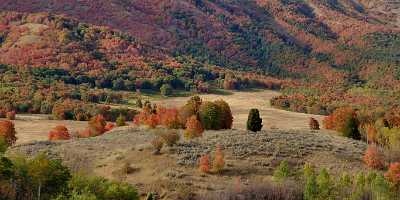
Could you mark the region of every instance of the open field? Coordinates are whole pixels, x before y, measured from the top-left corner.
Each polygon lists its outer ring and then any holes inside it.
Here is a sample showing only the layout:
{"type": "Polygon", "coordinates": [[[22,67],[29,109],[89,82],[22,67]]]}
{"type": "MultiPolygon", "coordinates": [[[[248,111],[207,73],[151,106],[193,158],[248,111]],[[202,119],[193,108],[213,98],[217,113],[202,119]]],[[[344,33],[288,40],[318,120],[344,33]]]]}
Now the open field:
{"type": "MultiPolygon", "coordinates": [[[[263,119],[264,129],[268,128],[291,129],[308,129],[309,118],[312,117],[316,118],[321,124],[322,122],[323,116],[298,113],[276,109],[271,107],[269,102],[271,98],[280,94],[279,92],[268,90],[255,90],[253,91],[246,91],[232,92],[232,94],[205,94],[199,96],[205,101],[212,101],[222,99],[229,103],[231,107],[234,118],[233,127],[235,129],[245,129],[249,110],[252,108],[256,108],[260,110],[260,114],[263,119]]],[[[190,97],[178,97],[172,98],[152,101],[156,103],[163,105],[172,107],[176,106],[177,107],[184,105],[185,103],[190,97]]]]}
{"type": "MultiPolygon", "coordinates": [[[[311,116],[322,122],[323,116],[313,115],[293,112],[276,109],[270,106],[269,101],[272,97],[279,95],[279,93],[271,90],[256,90],[254,91],[245,91],[217,94],[208,94],[200,95],[204,101],[210,100],[209,101],[220,99],[227,101],[230,105],[234,116],[233,129],[245,129],[249,110],[252,108],[258,108],[264,121],[264,129],[276,128],[283,129],[308,129],[308,121],[311,116]]],[[[87,122],[60,120],[49,120],[49,116],[45,115],[17,115],[17,120],[14,121],[18,136],[17,144],[27,143],[33,141],[40,141],[47,140],[48,132],[57,125],[64,125],[69,129],[71,133],[81,130],[87,127],[87,122]]],[[[164,99],[156,98],[151,102],[170,107],[177,106],[178,107],[184,105],[185,103],[190,97],[173,97],[164,99]]]]}

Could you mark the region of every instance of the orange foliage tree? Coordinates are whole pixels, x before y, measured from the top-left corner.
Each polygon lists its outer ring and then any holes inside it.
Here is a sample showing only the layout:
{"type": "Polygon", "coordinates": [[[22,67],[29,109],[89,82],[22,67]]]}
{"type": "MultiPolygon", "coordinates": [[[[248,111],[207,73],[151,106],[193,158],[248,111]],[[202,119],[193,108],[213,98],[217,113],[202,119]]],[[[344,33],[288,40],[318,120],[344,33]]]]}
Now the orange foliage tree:
{"type": "Polygon", "coordinates": [[[181,125],[179,119],[179,114],[177,109],[173,108],[166,108],[159,106],[157,108],[157,114],[159,118],[159,121],[161,125],[171,129],[177,129],[181,127],[181,125]]]}
{"type": "Polygon", "coordinates": [[[388,171],[385,174],[386,179],[396,186],[400,186],[400,162],[396,162],[398,163],[394,163],[390,164],[388,171]]]}
{"type": "Polygon", "coordinates": [[[354,117],[355,117],[356,113],[355,112],[352,108],[348,107],[342,107],[344,108],[339,108],[335,110],[332,114],[328,116],[323,120],[324,128],[338,131],[342,130],[345,127],[346,121],[354,117]]]}
{"type": "Polygon", "coordinates": [[[188,119],[186,124],[185,137],[191,139],[189,138],[201,137],[203,132],[204,132],[204,129],[201,123],[194,114],[193,116],[188,119]]]}
{"type": "Polygon", "coordinates": [[[213,162],[213,168],[214,172],[219,173],[221,173],[224,168],[225,164],[225,157],[223,152],[222,151],[221,147],[218,145],[216,149],[216,150],[213,162]]]}
{"type": "Polygon", "coordinates": [[[199,168],[200,172],[205,173],[209,173],[210,171],[210,160],[208,155],[204,155],[200,157],[199,162],[199,168]]]}
{"type": "Polygon", "coordinates": [[[14,125],[14,123],[10,121],[0,121],[0,138],[3,138],[7,145],[12,146],[16,141],[17,140],[16,133],[14,125]]]}
{"type": "Polygon", "coordinates": [[[89,128],[88,130],[92,133],[89,135],[93,136],[96,136],[101,135],[107,130],[105,129],[106,123],[105,119],[102,115],[99,115],[92,117],[90,121],[88,123],[89,127],[87,128],[89,128]]]}
{"type": "Polygon", "coordinates": [[[49,132],[48,136],[49,140],[53,141],[54,140],[69,140],[71,137],[68,130],[65,126],[61,125],[58,125],[49,132]]]}
{"type": "Polygon", "coordinates": [[[366,151],[364,156],[363,158],[364,162],[369,168],[376,169],[383,169],[384,167],[384,161],[383,156],[378,150],[375,146],[370,146],[366,151]]]}

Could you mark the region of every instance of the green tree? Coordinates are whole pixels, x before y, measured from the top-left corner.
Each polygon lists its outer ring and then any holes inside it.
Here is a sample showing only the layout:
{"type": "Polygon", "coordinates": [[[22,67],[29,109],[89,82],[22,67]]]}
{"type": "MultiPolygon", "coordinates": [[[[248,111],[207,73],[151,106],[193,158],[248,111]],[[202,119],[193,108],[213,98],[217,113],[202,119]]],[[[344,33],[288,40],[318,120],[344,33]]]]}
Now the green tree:
{"type": "Polygon", "coordinates": [[[121,113],[118,118],[116,120],[116,125],[119,127],[126,126],[126,119],[121,113]]]}
{"type": "Polygon", "coordinates": [[[260,117],[259,110],[257,109],[251,109],[249,113],[247,124],[247,130],[255,132],[260,131],[261,131],[262,127],[263,127],[262,123],[262,119],[260,117]]]}
{"type": "Polygon", "coordinates": [[[358,129],[358,122],[356,118],[354,117],[350,117],[343,123],[345,123],[343,127],[342,127],[340,131],[343,135],[345,137],[351,138],[354,139],[359,140],[361,139],[361,135],[358,129]]]}
{"type": "Polygon", "coordinates": [[[306,177],[306,182],[304,190],[304,199],[307,200],[317,200],[318,198],[318,186],[315,174],[312,174],[308,177],[306,177]]]}
{"type": "Polygon", "coordinates": [[[322,169],[317,177],[317,181],[319,194],[319,199],[324,199],[326,200],[333,199],[333,193],[332,195],[333,188],[332,186],[333,184],[331,180],[330,176],[327,170],[326,169],[322,169]]]}
{"type": "Polygon", "coordinates": [[[217,130],[221,129],[222,125],[221,116],[221,111],[220,107],[216,104],[212,102],[203,102],[199,109],[199,118],[203,126],[206,130],[217,130]]]}
{"type": "Polygon", "coordinates": [[[288,162],[285,160],[283,161],[282,161],[278,167],[274,172],[274,177],[275,179],[280,181],[285,179],[286,178],[290,176],[290,171],[288,162]]]}
{"type": "Polygon", "coordinates": [[[170,96],[172,93],[172,87],[168,84],[163,84],[160,88],[161,95],[166,96],[170,96]]]}

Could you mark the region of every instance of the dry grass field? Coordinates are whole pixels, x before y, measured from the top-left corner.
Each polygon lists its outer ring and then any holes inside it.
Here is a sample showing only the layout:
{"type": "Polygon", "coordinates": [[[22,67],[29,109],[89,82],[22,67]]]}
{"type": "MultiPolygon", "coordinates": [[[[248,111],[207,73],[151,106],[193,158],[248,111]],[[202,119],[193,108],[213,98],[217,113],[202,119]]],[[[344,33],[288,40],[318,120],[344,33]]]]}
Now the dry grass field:
{"type": "MultiPolygon", "coordinates": [[[[212,101],[222,99],[229,103],[231,107],[234,118],[233,127],[235,129],[245,129],[249,110],[252,108],[256,108],[260,110],[260,114],[263,119],[264,129],[270,128],[289,129],[308,129],[309,118],[313,117],[322,123],[323,116],[298,113],[276,109],[271,107],[269,102],[271,98],[280,94],[281,93],[269,90],[258,90],[254,91],[248,92],[245,91],[233,92],[229,95],[208,94],[200,95],[203,101],[212,101]]],[[[175,98],[171,98],[152,101],[155,103],[171,107],[178,107],[184,105],[185,103],[190,97],[177,97],[175,98]]]]}

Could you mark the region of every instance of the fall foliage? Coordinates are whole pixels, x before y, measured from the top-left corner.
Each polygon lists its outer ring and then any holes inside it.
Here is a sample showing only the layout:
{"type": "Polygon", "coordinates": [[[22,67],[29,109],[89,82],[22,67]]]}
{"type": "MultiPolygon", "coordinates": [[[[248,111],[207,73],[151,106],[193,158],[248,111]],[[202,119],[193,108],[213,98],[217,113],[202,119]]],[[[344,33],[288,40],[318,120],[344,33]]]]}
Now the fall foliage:
{"type": "Polygon", "coordinates": [[[210,160],[209,155],[204,155],[200,157],[199,162],[199,171],[203,173],[209,173],[210,171],[210,160]]]}
{"type": "Polygon", "coordinates": [[[393,184],[397,186],[399,186],[400,182],[400,163],[398,162],[396,163],[391,163],[388,170],[385,174],[386,179],[387,179],[393,184]]]}
{"type": "Polygon", "coordinates": [[[185,138],[192,139],[190,138],[201,137],[203,132],[204,132],[204,129],[201,123],[197,118],[197,116],[193,115],[187,121],[185,127],[186,125],[185,134],[185,138]]]}
{"type": "Polygon", "coordinates": [[[50,141],[59,140],[67,140],[71,139],[71,137],[68,130],[65,126],[61,125],[58,125],[49,132],[48,137],[50,141]]]}
{"type": "Polygon", "coordinates": [[[221,173],[223,170],[225,166],[225,157],[224,153],[223,153],[220,145],[219,144],[216,148],[216,153],[215,151],[214,159],[212,164],[213,170],[213,172],[217,173],[221,173]]]}
{"type": "Polygon", "coordinates": [[[309,121],[309,126],[311,130],[318,130],[320,129],[319,124],[319,122],[314,118],[310,118],[309,121]]]}
{"type": "Polygon", "coordinates": [[[8,121],[0,121],[0,137],[2,137],[6,143],[6,144],[10,146],[14,145],[17,139],[14,124],[13,122],[6,120],[8,121]]]}
{"type": "Polygon", "coordinates": [[[384,167],[384,158],[381,152],[379,152],[377,147],[373,146],[369,146],[365,153],[363,158],[364,162],[369,168],[376,169],[383,169],[384,167]]]}

